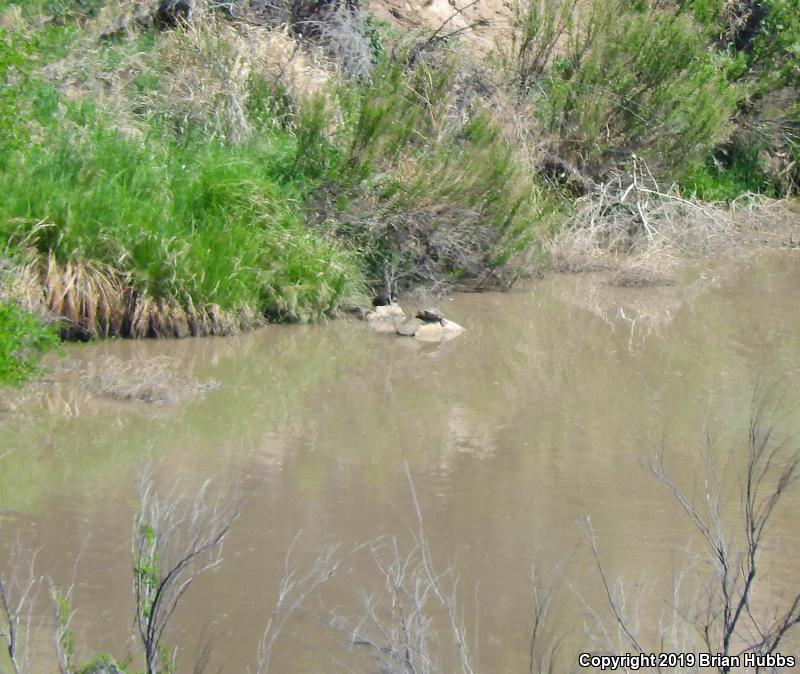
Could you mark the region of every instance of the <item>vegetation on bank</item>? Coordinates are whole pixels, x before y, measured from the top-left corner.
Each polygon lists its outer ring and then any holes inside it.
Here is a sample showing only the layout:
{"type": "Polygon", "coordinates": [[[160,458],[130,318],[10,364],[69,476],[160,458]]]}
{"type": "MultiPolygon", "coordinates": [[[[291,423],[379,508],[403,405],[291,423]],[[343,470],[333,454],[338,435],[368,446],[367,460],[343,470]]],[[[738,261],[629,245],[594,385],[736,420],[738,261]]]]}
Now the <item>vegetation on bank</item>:
{"type": "Polygon", "coordinates": [[[36,315],[25,310],[14,302],[0,301],[0,385],[18,384],[39,373],[38,362],[43,353],[56,346],[58,340],[56,331],[36,315]]]}
{"type": "Polygon", "coordinates": [[[225,11],[197,0],[188,19],[170,3],[0,0],[0,253],[17,271],[0,289],[0,296],[62,317],[64,337],[226,335],[264,320],[311,321],[362,305],[371,287],[507,287],[546,257],[547,246],[577,196],[629,173],[631,155],[646,163],[650,177],[686,196],[725,201],[751,191],[772,196],[793,194],[798,182],[798,45],[800,30],[798,0],[670,3],[606,0],[548,2],[525,0],[490,58],[476,58],[453,26],[402,33],[376,22],[357,3],[227,2],[225,11]]]}

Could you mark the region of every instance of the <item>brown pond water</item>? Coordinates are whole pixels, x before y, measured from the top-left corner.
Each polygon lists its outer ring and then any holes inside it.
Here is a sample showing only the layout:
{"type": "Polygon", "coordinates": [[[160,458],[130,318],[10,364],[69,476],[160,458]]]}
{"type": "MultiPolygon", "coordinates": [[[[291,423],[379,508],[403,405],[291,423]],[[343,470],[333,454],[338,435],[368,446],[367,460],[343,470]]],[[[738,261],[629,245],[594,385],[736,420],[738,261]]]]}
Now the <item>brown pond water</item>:
{"type": "MultiPolygon", "coordinates": [[[[459,295],[441,304],[447,315],[467,327],[466,335],[443,346],[418,345],[412,340],[372,334],[361,321],[341,321],[319,326],[274,326],[235,338],[133,343],[123,342],[71,347],[56,382],[5,398],[5,412],[0,412],[0,566],[4,569],[14,540],[39,550],[36,569],[63,586],[74,580],[75,638],[81,657],[102,650],[121,656],[133,651],[130,535],[137,506],[137,478],[145,462],[153,461],[162,484],[182,478],[189,484],[232,478],[245,503],[227,541],[222,566],[195,583],[175,617],[168,641],[180,647],[179,671],[190,671],[200,634],[214,636],[211,671],[245,672],[255,664],[257,643],[272,610],[292,539],[292,563],[302,569],[334,543],[343,553],[380,535],[397,534],[405,547],[414,513],[403,462],[408,462],[435,563],[459,570],[458,596],[478,672],[528,672],[532,564],[561,587],[554,603],[554,625],[568,635],[557,672],[572,670],[591,607],[602,610],[602,592],[581,521],[590,515],[608,577],[623,577],[630,607],[637,599],[643,636],[650,639],[663,610],[674,570],[684,563],[683,547],[702,551],[674,500],[646,469],[655,444],[664,443],[668,468],[691,491],[698,483],[704,422],[714,431],[723,456],[739,455],[755,382],[780,388],[784,401],[778,427],[785,432],[800,432],[800,255],[794,250],[686,272],[675,286],[629,289],[611,288],[600,275],[554,276],[509,294],[459,295]],[[75,372],[108,354],[129,360],[167,355],[195,380],[217,379],[221,387],[187,403],[163,407],[95,398],[83,391],[75,372]]],[[[381,592],[384,581],[366,554],[349,555],[341,573],[287,622],[272,655],[272,672],[373,672],[372,661],[321,620],[336,606],[340,615],[359,615],[362,589],[381,592]]],[[[779,513],[767,562],[769,588],[758,600],[764,605],[797,590],[800,560],[800,491],[792,493],[779,513]]],[[[49,612],[42,611],[33,640],[35,671],[53,671],[49,612]]],[[[689,576],[700,577],[702,557],[689,576]]]]}

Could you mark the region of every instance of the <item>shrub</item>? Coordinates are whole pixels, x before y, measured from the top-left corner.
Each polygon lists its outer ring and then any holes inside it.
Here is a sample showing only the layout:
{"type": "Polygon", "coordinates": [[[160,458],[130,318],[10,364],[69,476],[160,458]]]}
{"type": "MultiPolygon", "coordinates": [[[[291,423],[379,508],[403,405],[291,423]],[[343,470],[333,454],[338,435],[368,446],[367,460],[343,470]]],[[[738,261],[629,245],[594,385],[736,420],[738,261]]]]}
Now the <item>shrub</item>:
{"type": "MultiPolygon", "coordinates": [[[[328,227],[359,250],[373,282],[391,286],[466,283],[486,287],[512,283],[525,266],[527,251],[540,233],[553,206],[545,193],[522,168],[511,146],[503,139],[487,101],[477,99],[466,101],[465,86],[454,63],[447,58],[435,63],[419,58],[412,68],[385,59],[377,66],[370,84],[348,84],[337,93],[340,123],[332,132],[321,127],[320,118],[307,121],[308,129],[316,129],[302,159],[325,169],[325,180],[317,210],[328,227]]],[[[313,115],[313,108],[306,107],[305,116],[313,115]]]]}
{"type": "Polygon", "coordinates": [[[727,77],[748,93],[739,106],[734,135],[726,150],[733,161],[726,161],[725,152],[721,158],[724,168],[740,173],[742,156],[747,154],[753,172],[760,174],[759,183],[767,182],[780,193],[792,194],[800,183],[800,97],[800,0],[736,0],[729,2],[718,0],[692,0],[685,7],[702,25],[720,52],[733,58],[727,77]]]}
{"type": "Polygon", "coordinates": [[[555,152],[594,175],[600,175],[636,154],[645,157],[653,168],[669,173],[705,156],[710,149],[727,138],[740,92],[725,80],[726,59],[709,51],[707,37],[689,16],[630,0],[593,0],[586,11],[578,11],[574,3],[553,4],[545,0],[533,0],[521,10],[517,23],[513,59],[517,85],[532,104],[543,133],[552,137],[555,152]]]}
{"type": "Polygon", "coordinates": [[[52,327],[33,314],[23,309],[12,301],[0,300],[0,385],[18,384],[35,376],[39,371],[38,363],[42,354],[55,346],[59,341],[52,327]]]}
{"type": "Polygon", "coordinates": [[[757,148],[743,148],[735,144],[729,148],[719,150],[714,157],[707,158],[704,162],[696,164],[690,168],[682,182],[685,191],[705,201],[732,201],[742,194],[751,192],[777,197],[777,189],[763,169],[757,148]]]}
{"type": "Polygon", "coordinates": [[[692,0],[684,5],[704,28],[720,50],[738,55],[737,67],[731,71],[735,78],[752,77],[760,90],[768,90],[789,85],[797,85],[800,81],[800,67],[798,59],[800,52],[800,0],[692,0]]]}

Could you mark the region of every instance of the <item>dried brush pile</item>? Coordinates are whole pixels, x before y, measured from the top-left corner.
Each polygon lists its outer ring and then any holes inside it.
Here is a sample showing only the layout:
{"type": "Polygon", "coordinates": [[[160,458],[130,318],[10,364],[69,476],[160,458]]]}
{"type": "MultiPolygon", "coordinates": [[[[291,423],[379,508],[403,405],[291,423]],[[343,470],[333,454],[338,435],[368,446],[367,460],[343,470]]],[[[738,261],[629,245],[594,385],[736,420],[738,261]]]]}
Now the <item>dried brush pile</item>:
{"type": "Polygon", "coordinates": [[[650,285],[668,280],[668,274],[680,259],[721,253],[740,246],[744,242],[762,236],[762,232],[774,232],[791,219],[791,215],[783,203],[753,195],[744,195],[731,204],[711,203],[684,197],[673,189],[662,190],[642,159],[634,157],[630,170],[599,186],[591,193],[577,200],[575,209],[562,233],[555,238],[549,249],[556,270],[570,272],[600,270],[616,270],[619,285],[629,286],[650,285]]]}
{"type": "Polygon", "coordinates": [[[114,127],[127,136],[144,140],[153,117],[165,120],[179,133],[199,128],[210,136],[236,144],[249,139],[254,131],[266,126],[291,125],[294,112],[307,98],[320,92],[327,83],[338,76],[338,68],[321,47],[297,41],[288,25],[261,25],[252,21],[226,19],[204,3],[197,3],[190,21],[175,30],[152,32],[129,19],[137,10],[129,2],[109,3],[88,26],[67,55],[47,65],[43,71],[48,80],[72,101],[92,101],[115,111],[114,127]],[[117,25],[127,26],[124,35],[112,32],[117,25]]]}
{"type": "Polygon", "coordinates": [[[202,127],[210,134],[237,144],[251,136],[254,129],[268,123],[291,127],[295,111],[309,97],[317,93],[336,76],[336,69],[319,49],[309,48],[302,49],[285,26],[273,29],[241,22],[236,24],[221,20],[215,14],[207,13],[204,17],[165,37],[161,46],[159,58],[165,69],[161,82],[158,102],[179,128],[202,127]]]}

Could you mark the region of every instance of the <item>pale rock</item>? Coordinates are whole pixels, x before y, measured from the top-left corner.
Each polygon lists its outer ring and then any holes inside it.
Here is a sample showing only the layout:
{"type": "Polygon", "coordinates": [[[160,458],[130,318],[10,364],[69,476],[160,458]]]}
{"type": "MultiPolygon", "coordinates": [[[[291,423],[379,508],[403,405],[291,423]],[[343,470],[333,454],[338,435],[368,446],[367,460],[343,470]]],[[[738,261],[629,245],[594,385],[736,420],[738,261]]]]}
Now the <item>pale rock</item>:
{"type": "Polygon", "coordinates": [[[373,311],[368,312],[365,317],[371,328],[377,333],[395,334],[400,324],[404,321],[406,317],[404,312],[400,306],[396,304],[375,307],[373,311]]]}
{"type": "Polygon", "coordinates": [[[421,341],[430,342],[439,342],[443,340],[444,336],[444,327],[438,322],[430,322],[424,324],[419,327],[414,335],[415,338],[421,341]]]}
{"type": "Polygon", "coordinates": [[[405,314],[402,308],[398,305],[393,303],[393,304],[376,307],[365,315],[365,319],[369,322],[386,318],[398,318],[401,320],[405,319],[405,314]]]}
{"type": "Polygon", "coordinates": [[[455,338],[464,332],[464,328],[453,321],[443,320],[442,323],[438,322],[431,322],[423,324],[415,333],[415,338],[421,341],[428,342],[445,342],[455,338]]]}
{"type": "Polygon", "coordinates": [[[424,326],[421,320],[417,318],[409,318],[398,324],[397,329],[397,333],[402,336],[415,336],[419,329],[424,326]]]}
{"type": "Polygon", "coordinates": [[[444,335],[444,342],[459,336],[465,331],[465,328],[453,321],[447,320],[445,318],[443,327],[444,335]]]}
{"type": "Polygon", "coordinates": [[[379,316],[372,319],[368,319],[370,327],[377,333],[396,334],[399,324],[402,322],[400,318],[395,316],[379,316]]]}

